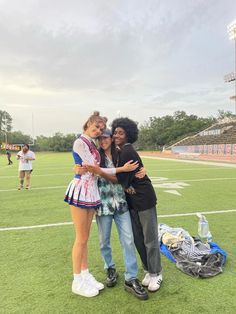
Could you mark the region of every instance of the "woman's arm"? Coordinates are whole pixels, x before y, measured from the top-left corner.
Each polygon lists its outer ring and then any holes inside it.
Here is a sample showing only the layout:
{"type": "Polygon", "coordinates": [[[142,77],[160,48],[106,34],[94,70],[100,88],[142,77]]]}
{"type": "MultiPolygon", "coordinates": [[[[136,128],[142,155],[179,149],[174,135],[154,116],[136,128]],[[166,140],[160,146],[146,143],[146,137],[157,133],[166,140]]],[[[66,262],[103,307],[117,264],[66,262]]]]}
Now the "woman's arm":
{"type": "MultiPolygon", "coordinates": [[[[119,158],[119,166],[120,166],[124,165],[127,161],[132,159],[133,160],[137,162],[139,162],[140,160],[139,156],[135,150],[134,149],[132,145],[127,145],[120,151],[119,158]]],[[[134,170],[133,171],[124,173],[125,172],[119,173],[117,174],[117,178],[119,183],[123,186],[124,190],[126,190],[131,186],[136,173],[137,171],[138,173],[138,168],[134,170]]],[[[140,166],[142,166],[142,162],[140,164],[140,166]]]]}
{"type": "Polygon", "coordinates": [[[139,171],[135,174],[135,177],[138,178],[142,179],[144,176],[145,178],[145,176],[147,173],[145,168],[143,167],[141,167],[139,171]]]}
{"type": "Polygon", "coordinates": [[[115,177],[116,169],[117,168],[102,168],[97,165],[84,165],[84,169],[85,167],[87,172],[88,171],[92,173],[102,177],[107,180],[113,182],[111,183],[116,183],[118,182],[116,176],[115,177]]]}
{"type": "Polygon", "coordinates": [[[133,160],[131,160],[127,162],[122,166],[117,168],[101,168],[97,165],[84,165],[84,166],[87,170],[88,171],[100,176],[104,178],[109,181],[113,182],[114,183],[118,183],[118,181],[115,175],[117,173],[134,171],[139,166],[138,162],[133,162],[133,160]]]}
{"type": "Polygon", "coordinates": [[[92,154],[89,149],[89,146],[80,138],[79,138],[74,142],[73,147],[73,152],[79,155],[80,163],[78,160],[77,164],[81,164],[83,163],[90,164],[94,164],[95,160],[94,156],[92,154]]]}
{"type": "Polygon", "coordinates": [[[20,159],[22,154],[21,151],[19,151],[16,156],[17,158],[18,161],[20,159]]]}
{"type": "Polygon", "coordinates": [[[78,164],[75,164],[73,168],[74,173],[78,175],[82,175],[86,173],[87,171],[88,170],[84,167],[78,164]]]}
{"type": "Polygon", "coordinates": [[[127,162],[122,166],[115,168],[116,170],[116,174],[124,172],[131,172],[135,170],[139,167],[139,162],[137,161],[130,160],[127,162]]]}
{"type": "Polygon", "coordinates": [[[99,166],[93,165],[95,166],[89,165],[85,166],[81,166],[77,164],[73,167],[73,170],[76,174],[81,175],[85,174],[88,171],[100,176],[113,183],[117,183],[118,181],[115,175],[115,168],[100,168],[99,166]]]}
{"type": "Polygon", "coordinates": [[[28,155],[29,156],[24,159],[30,161],[31,159],[31,161],[36,159],[34,152],[30,151],[28,154],[28,155]]]}

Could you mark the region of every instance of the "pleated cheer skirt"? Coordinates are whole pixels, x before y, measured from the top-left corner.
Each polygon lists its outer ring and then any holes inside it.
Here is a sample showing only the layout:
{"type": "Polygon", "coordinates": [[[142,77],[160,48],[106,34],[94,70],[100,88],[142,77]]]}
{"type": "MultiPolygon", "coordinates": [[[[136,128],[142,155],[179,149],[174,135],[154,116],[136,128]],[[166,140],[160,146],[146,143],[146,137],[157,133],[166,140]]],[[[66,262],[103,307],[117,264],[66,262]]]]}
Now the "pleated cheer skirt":
{"type": "Polygon", "coordinates": [[[97,179],[98,178],[93,175],[89,174],[90,175],[82,175],[81,178],[74,178],[70,183],[66,191],[64,201],[73,206],[88,209],[92,208],[97,209],[101,206],[101,201],[98,189],[97,183],[97,179]]]}

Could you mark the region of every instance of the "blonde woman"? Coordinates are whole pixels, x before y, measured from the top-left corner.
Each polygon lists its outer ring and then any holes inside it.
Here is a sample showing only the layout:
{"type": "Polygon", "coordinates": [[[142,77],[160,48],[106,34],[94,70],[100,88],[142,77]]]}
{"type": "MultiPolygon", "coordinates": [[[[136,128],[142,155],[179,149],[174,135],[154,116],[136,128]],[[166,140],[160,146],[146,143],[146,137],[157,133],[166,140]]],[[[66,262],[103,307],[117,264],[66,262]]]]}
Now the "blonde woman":
{"type": "MultiPolygon", "coordinates": [[[[95,212],[101,204],[101,201],[97,184],[97,176],[89,172],[85,172],[84,174],[76,174],[74,179],[69,183],[64,200],[70,205],[72,218],[74,224],[76,237],[72,250],[72,261],[74,277],[72,284],[72,293],[86,297],[93,297],[99,294],[99,291],[103,289],[104,285],[96,280],[92,274],[88,271],[88,249],[87,245],[92,221],[95,212]]],[[[103,130],[106,126],[107,119],[100,116],[99,112],[94,112],[85,123],[83,128],[84,130],[83,134],[74,142],[73,151],[74,163],[81,166],[85,164],[95,165],[100,163],[100,155],[93,140],[101,135],[103,130]]],[[[107,169],[107,173],[112,174],[119,172],[127,171],[136,166],[128,164],[119,168],[107,169]]]]}

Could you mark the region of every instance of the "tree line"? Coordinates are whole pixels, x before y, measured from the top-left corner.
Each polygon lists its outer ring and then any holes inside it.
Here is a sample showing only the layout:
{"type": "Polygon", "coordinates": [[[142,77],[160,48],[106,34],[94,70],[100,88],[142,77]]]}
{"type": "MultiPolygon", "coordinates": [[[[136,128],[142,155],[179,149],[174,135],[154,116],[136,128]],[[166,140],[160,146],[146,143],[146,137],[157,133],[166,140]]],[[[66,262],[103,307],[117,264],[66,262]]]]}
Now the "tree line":
{"type": "MultiPolygon", "coordinates": [[[[205,118],[190,114],[190,115],[183,111],[177,111],[172,115],[166,115],[162,117],[151,117],[144,123],[139,126],[139,137],[135,145],[139,150],[162,150],[164,146],[165,148],[187,136],[193,135],[201,131],[222,119],[226,117],[231,118],[236,118],[236,116],[229,111],[219,110],[217,117],[210,116],[205,118]]],[[[76,134],[69,134],[65,135],[59,132],[56,133],[52,136],[46,136],[42,135],[38,136],[34,140],[30,135],[24,134],[20,131],[12,131],[12,119],[8,112],[0,110],[0,143],[6,141],[11,144],[34,143],[33,150],[36,151],[51,151],[62,152],[71,151],[74,140],[79,136],[76,134]]]]}

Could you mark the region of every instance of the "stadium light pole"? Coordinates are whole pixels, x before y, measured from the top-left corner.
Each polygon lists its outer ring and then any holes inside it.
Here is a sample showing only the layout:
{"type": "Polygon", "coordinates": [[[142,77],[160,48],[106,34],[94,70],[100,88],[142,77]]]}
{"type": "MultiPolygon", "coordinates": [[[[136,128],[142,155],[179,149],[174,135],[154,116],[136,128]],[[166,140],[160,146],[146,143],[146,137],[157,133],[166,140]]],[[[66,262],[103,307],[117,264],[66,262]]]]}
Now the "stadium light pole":
{"type": "Polygon", "coordinates": [[[5,143],[7,144],[8,139],[7,138],[7,117],[6,116],[7,112],[5,110],[4,120],[4,124],[5,138],[5,143]]]}
{"type": "Polygon", "coordinates": [[[235,93],[233,97],[232,98],[234,99],[235,103],[235,115],[236,113],[236,18],[234,21],[230,23],[227,27],[229,38],[230,40],[234,40],[235,44],[235,57],[234,74],[235,89],[235,93]]]}

